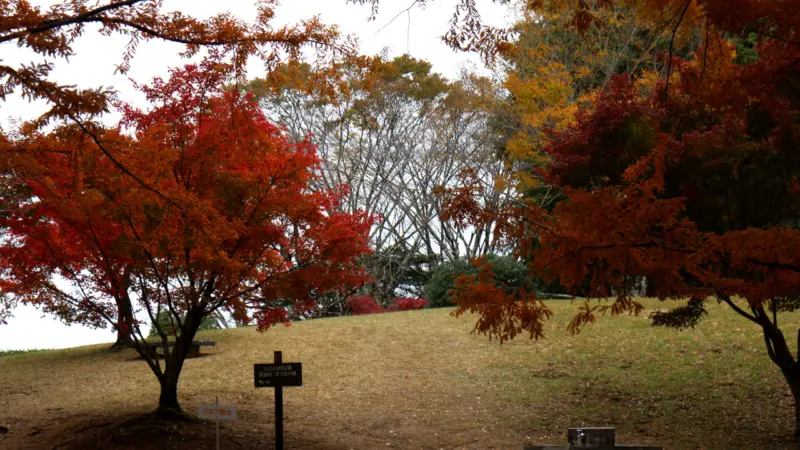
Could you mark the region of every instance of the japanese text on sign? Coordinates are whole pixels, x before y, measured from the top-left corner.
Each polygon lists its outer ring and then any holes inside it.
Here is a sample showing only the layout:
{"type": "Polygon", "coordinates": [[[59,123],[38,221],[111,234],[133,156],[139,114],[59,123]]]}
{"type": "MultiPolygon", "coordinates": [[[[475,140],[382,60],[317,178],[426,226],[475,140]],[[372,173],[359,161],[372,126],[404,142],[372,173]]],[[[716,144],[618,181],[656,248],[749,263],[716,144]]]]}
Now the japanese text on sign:
{"type": "Polygon", "coordinates": [[[232,405],[200,404],[198,411],[198,417],[205,419],[232,420],[236,419],[236,406],[232,405]]]}
{"type": "Polygon", "coordinates": [[[302,367],[301,363],[279,363],[277,364],[256,364],[254,367],[254,379],[256,387],[302,386],[302,367]]]}

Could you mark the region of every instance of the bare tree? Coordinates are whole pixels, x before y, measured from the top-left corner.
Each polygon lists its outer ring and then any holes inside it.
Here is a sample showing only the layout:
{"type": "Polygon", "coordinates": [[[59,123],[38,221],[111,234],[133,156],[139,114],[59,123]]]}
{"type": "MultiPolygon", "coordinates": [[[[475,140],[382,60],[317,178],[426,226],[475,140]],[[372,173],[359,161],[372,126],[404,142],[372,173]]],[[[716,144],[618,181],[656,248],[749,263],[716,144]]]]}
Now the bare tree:
{"type": "Polygon", "coordinates": [[[322,161],[318,186],[333,190],[346,185],[348,190],[341,207],[347,211],[364,210],[383,219],[372,228],[370,238],[374,253],[364,258],[363,262],[373,280],[364,291],[385,303],[398,294],[421,295],[421,291],[407,281],[442,261],[471,257],[499,251],[493,237],[492,225],[464,230],[439,219],[442,208],[441,199],[435,195],[437,187],[457,185],[459,173],[472,168],[486,188],[484,201],[495,203],[510,201],[513,189],[508,181],[511,171],[495,154],[487,121],[490,113],[484,106],[488,81],[465,73],[459,80],[451,82],[430,71],[430,64],[403,55],[388,62],[378,57],[369,72],[348,66],[342,69],[347,88],[342,90],[336,102],[329,101],[311,87],[313,77],[308,68],[294,69],[291,77],[282,76],[279,83],[256,79],[249,85],[272,120],[285,125],[287,133],[296,140],[309,139],[316,144],[322,161]]]}

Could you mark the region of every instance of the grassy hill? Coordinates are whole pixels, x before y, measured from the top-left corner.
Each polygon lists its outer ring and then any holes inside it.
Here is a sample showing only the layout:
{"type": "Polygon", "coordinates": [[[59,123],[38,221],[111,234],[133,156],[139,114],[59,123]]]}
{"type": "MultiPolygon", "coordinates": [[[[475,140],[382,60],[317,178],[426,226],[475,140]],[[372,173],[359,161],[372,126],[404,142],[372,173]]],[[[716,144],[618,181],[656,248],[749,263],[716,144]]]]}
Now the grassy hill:
{"type": "MultiPolygon", "coordinates": [[[[550,301],[555,314],[544,341],[521,339],[501,345],[471,333],[473,318],[452,319],[449,308],[307,321],[257,334],[253,327],[201,333],[200,338],[217,341],[208,356],[187,360],[180,384],[180,401],[189,412],[219,396],[222,404],[237,404],[239,421],[222,423],[222,448],[270,448],[273,441],[273,390],[253,388],[253,363],[271,363],[273,350],[283,350],[284,361],[304,364],[304,386],[284,389],[287,449],[518,449],[528,440],[544,443],[565,443],[566,427],[577,425],[616,425],[618,442],[662,445],[666,448],[795,448],[790,440],[793,424],[793,401],[780,373],[767,358],[759,330],[722,306],[712,306],[708,317],[697,329],[683,332],[649,327],[646,317],[605,317],[573,338],[563,334],[576,302],[550,301]]],[[[141,448],[214,448],[213,425],[203,423],[172,425],[148,424],[133,418],[154,409],[158,394],[157,380],[132,350],[112,354],[102,345],[0,357],[0,424],[10,430],[0,436],[0,448],[141,448]]],[[[787,336],[792,336],[800,323],[800,314],[792,314],[782,323],[787,336]]],[[[658,301],[645,300],[647,308],[659,308],[658,301]]]]}

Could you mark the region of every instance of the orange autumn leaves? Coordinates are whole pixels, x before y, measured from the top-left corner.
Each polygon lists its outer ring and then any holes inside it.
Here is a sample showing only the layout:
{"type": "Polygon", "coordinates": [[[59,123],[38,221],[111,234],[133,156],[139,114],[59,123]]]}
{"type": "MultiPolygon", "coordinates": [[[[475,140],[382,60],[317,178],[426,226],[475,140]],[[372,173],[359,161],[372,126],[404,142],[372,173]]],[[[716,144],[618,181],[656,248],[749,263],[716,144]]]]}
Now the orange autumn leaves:
{"type": "MultiPolygon", "coordinates": [[[[797,223],[800,213],[800,197],[796,188],[800,165],[796,155],[799,97],[796,91],[798,47],[792,38],[800,23],[800,2],[737,2],[706,2],[623,2],[654,11],[674,12],[672,26],[703,36],[703,45],[684,59],[666,53],[669,73],[647,90],[630,77],[618,77],[576,114],[574,124],[549,133],[541,150],[550,163],[533,174],[563,192],[565,199],[548,211],[523,198],[516,207],[498,211],[469,200],[469,185],[448,191],[452,201],[449,217],[476,220],[489,216],[507,217],[501,238],[514,246],[518,255],[530,261],[531,271],[548,279],[558,278],[565,287],[589,298],[618,297],[609,310],[613,313],[638,313],[642,308],[630,298],[630,285],[635,277],[647,277],[653,295],[665,298],[744,297],[760,321],[766,307],[778,311],[795,309],[800,293],[800,263],[794,242],[800,239],[797,223]],[[736,60],[735,44],[722,31],[756,32],[755,61],[736,60]]],[[[520,327],[519,316],[507,315],[512,302],[538,304],[535,295],[510,301],[506,292],[490,285],[490,276],[463,278],[455,295],[459,311],[481,312],[480,331],[499,337],[510,336],[509,328],[539,337],[540,322],[520,327]],[[470,289],[481,290],[482,296],[461,295],[470,289]]],[[[605,307],[584,305],[568,329],[575,333],[605,307]]]]}
{"type": "Polygon", "coordinates": [[[451,293],[453,302],[458,306],[452,315],[459,317],[467,312],[479,314],[473,331],[495,337],[501,342],[514,338],[519,334],[528,333],[531,338],[544,338],[544,326],[547,319],[552,316],[552,312],[541,300],[537,299],[534,292],[528,292],[524,288],[510,289],[497,283],[490,265],[483,258],[474,262],[478,267],[478,275],[462,275],[456,279],[451,293]]]}
{"type": "MultiPolygon", "coordinates": [[[[255,2],[255,14],[246,21],[227,12],[215,14],[205,19],[197,18],[179,11],[168,11],[160,0],[115,0],[99,2],[72,0],[41,7],[27,0],[0,0],[0,44],[13,43],[44,59],[40,62],[15,66],[0,62],[0,102],[13,93],[31,100],[44,100],[50,108],[33,122],[38,126],[62,120],[72,121],[83,120],[108,112],[114,91],[103,87],[85,89],[59,83],[52,75],[57,63],[74,55],[74,43],[83,36],[96,33],[95,39],[104,39],[113,35],[125,36],[128,40],[116,63],[117,73],[126,74],[141,42],[154,41],[174,42],[182,57],[191,57],[206,49],[220,61],[231,62],[238,76],[243,78],[248,57],[259,58],[268,70],[287,60],[298,61],[304,50],[313,48],[320,61],[328,63],[357,57],[357,43],[341,34],[337,27],[323,24],[317,16],[281,27],[274,24],[276,4],[275,0],[259,0],[255,2]]],[[[318,89],[333,90],[332,85],[319,84],[318,89]]]]}

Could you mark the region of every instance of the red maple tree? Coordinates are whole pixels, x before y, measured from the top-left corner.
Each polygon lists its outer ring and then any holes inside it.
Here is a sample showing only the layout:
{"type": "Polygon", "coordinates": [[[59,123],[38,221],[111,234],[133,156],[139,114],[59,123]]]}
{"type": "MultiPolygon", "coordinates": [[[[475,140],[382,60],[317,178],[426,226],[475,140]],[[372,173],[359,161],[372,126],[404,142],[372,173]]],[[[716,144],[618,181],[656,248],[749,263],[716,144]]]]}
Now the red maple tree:
{"type": "MultiPolygon", "coordinates": [[[[162,388],[157,412],[162,415],[178,414],[177,383],[188,349],[203,318],[217,310],[229,311],[241,322],[257,321],[259,331],[287,320],[285,303],[299,311],[314,306],[314,298],[328,291],[349,289],[365,280],[356,258],[368,251],[367,237],[372,218],[338,212],[338,193],[315,191],[310,188],[318,161],[315,149],[309,142],[290,143],[279,128],[266,120],[256,102],[234,90],[222,89],[231,67],[208,62],[173,70],[169,81],[157,79],[149,86],[141,87],[151,106],[146,112],[122,104],[123,119],[116,128],[108,129],[64,125],[47,134],[31,128],[6,144],[15,146],[13,180],[27,195],[24,200],[8,206],[1,220],[8,237],[0,248],[0,265],[3,269],[2,294],[53,312],[68,322],[129,328],[162,388]],[[166,310],[177,331],[173,348],[165,348],[164,359],[149,356],[135,310],[144,310],[156,326],[158,313],[166,310]]],[[[163,342],[167,341],[166,330],[158,330],[163,342]]]]}
{"type": "MultiPolygon", "coordinates": [[[[182,57],[191,57],[206,49],[221,61],[230,61],[238,77],[244,76],[245,66],[251,56],[259,58],[268,69],[283,61],[297,61],[305,49],[313,47],[320,61],[325,61],[327,67],[343,59],[356,60],[356,43],[339,33],[337,27],[324,25],[317,17],[284,26],[274,25],[276,4],[273,0],[255,1],[255,14],[246,21],[225,12],[203,19],[197,18],[180,11],[171,11],[159,0],[110,0],[98,2],[71,0],[40,6],[25,0],[0,0],[0,43],[14,44],[39,57],[36,63],[14,65],[0,60],[0,102],[15,94],[29,100],[42,101],[48,108],[44,114],[20,126],[12,125],[11,130],[0,130],[0,204],[14,204],[25,199],[28,193],[10,181],[26,153],[18,153],[19,146],[9,144],[16,134],[29,132],[21,129],[68,123],[80,128],[86,135],[85,139],[94,140],[93,131],[98,128],[95,121],[110,109],[116,94],[113,90],[101,86],[84,88],[61,84],[52,74],[60,60],[68,60],[75,52],[74,43],[88,34],[94,34],[93,38],[103,40],[115,34],[124,36],[129,40],[119,59],[116,71],[125,75],[140,43],[155,40],[178,44],[182,57]]],[[[10,296],[0,298],[0,321],[9,316],[15,305],[10,296]]],[[[108,153],[114,169],[129,174],[133,172],[119,159],[108,153]]],[[[118,343],[130,341],[130,330],[117,326],[118,343]]],[[[326,92],[333,88],[321,79],[314,88],[326,92]]],[[[97,146],[103,152],[107,146],[97,146]]]]}

